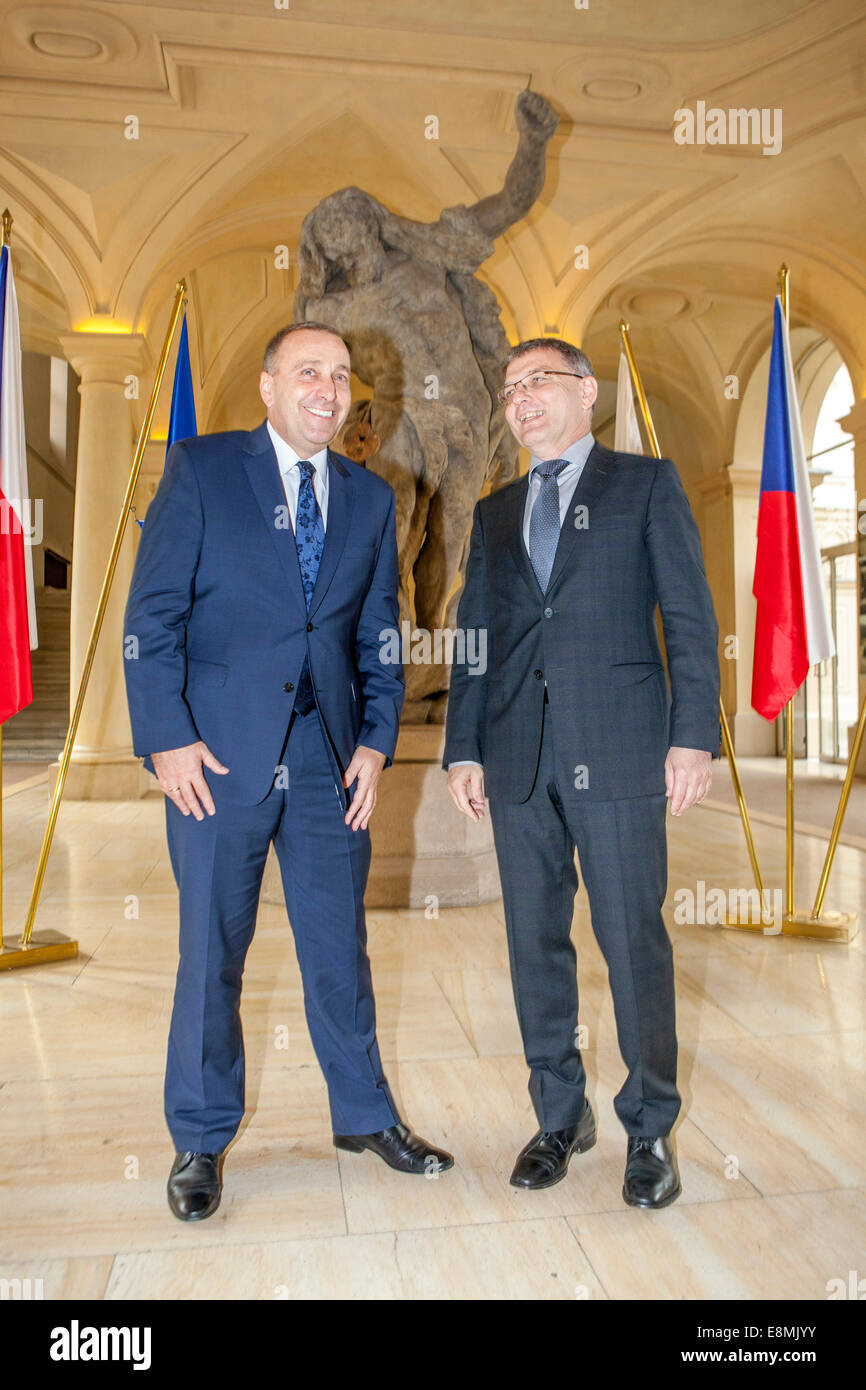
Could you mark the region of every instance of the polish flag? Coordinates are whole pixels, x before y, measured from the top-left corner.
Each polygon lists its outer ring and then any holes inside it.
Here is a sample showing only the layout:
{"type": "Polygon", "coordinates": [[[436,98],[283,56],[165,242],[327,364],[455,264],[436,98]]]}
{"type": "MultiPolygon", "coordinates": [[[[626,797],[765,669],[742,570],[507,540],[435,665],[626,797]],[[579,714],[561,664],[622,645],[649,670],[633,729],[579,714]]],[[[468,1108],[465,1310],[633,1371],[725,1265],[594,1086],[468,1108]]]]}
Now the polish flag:
{"type": "Polygon", "coordinates": [[[30,515],[24,423],[19,320],[9,247],[0,248],[0,725],[33,700],[30,651],[37,646],[36,616],[31,547],[25,543],[25,527],[29,527],[30,515]]]}
{"type": "Polygon", "coordinates": [[[751,705],[767,720],[775,719],[805,680],[811,666],[833,656],[835,648],[824,587],[788,332],[780,297],[776,297],[757,532],[758,536],[753,591],[757,604],[751,705]]]}

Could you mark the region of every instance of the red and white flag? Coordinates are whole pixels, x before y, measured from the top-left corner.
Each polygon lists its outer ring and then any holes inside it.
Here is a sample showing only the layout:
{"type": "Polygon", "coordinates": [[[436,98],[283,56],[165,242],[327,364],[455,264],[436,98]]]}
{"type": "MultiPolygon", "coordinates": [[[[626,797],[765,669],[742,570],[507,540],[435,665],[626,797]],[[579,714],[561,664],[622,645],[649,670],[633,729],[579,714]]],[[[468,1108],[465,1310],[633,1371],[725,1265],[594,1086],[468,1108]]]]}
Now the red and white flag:
{"type": "Polygon", "coordinates": [[[30,512],[23,407],[21,354],[18,312],[9,247],[0,248],[0,725],[33,700],[30,651],[37,646],[36,617],[31,548],[28,543],[30,512]]]}
{"type": "Polygon", "coordinates": [[[625,354],[621,351],[618,368],[614,447],[615,451],[637,454],[643,454],[643,446],[634,402],[630,370],[625,354]]]}

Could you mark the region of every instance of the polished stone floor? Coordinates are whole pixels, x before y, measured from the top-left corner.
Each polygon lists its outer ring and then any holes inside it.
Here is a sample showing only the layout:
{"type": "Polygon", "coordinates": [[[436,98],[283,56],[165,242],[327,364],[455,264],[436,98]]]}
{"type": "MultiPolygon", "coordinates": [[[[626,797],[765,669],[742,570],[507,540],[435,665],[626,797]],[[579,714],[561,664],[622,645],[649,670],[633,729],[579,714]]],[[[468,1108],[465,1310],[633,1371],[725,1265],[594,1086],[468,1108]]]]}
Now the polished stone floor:
{"type": "MultiPolygon", "coordinates": [[[[501,902],[473,909],[370,912],[368,926],[383,1059],[402,1112],[418,1131],[454,1152],[456,1167],[435,1179],[395,1174],[370,1155],[337,1154],[331,1143],[325,1091],[305,1027],[297,963],[284,910],[265,904],[247,964],[243,1007],[248,1065],[247,1117],[226,1159],[223,1205],[211,1220],[187,1227],[170,1216],[163,1192],[173,1153],[162,1115],[162,1071],[176,960],[176,901],[164,840],[161,798],[155,794],[137,803],[68,803],[61,811],[37,925],[75,935],[78,959],[0,975],[2,1026],[0,1276],[42,1278],[45,1298],[670,1299],[826,1299],[828,1280],[866,1273],[866,931],[847,946],[674,922],[678,889],[749,887],[748,860],[737,818],[703,806],[670,824],[670,885],[666,914],[675,946],[683,1113],[675,1132],[685,1192],[675,1206],[654,1214],[625,1208],[620,1196],[625,1144],[611,1101],[623,1078],[606,978],[581,889],[574,918],[589,1091],[599,1122],[599,1143],[550,1191],[524,1194],[507,1183],[515,1154],[535,1129],[511,995],[501,902]]],[[[45,785],[16,790],[4,800],[5,908],[7,939],[23,919],[47,810],[45,785]]],[[[866,912],[866,855],[854,847],[841,847],[825,906],[866,912]]],[[[810,903],[825,847],[817,837],[800,838],[796,863],[799,904],[810,903]]],[[[772,825],[754,827],[766,881],[783,882],[784,835],[772,825]]]]}

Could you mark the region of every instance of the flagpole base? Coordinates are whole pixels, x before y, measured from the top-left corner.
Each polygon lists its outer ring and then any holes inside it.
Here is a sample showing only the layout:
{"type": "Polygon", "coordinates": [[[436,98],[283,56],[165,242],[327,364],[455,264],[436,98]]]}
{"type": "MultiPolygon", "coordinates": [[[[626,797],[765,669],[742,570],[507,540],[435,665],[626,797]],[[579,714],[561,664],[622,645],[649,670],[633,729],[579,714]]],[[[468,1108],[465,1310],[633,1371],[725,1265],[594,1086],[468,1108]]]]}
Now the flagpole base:
{"type": "Polygon", "coordinates": [[[741,919],[734,917],[728,916],[719,924],[722,929],[742,930],[765,935],[775,935],[780,934],[781,928],[774,922],[762,921],[759,917],[756,921],[751,918],[741,919]]]}
{"type": "Polygon", "coordinates": [[[8,970],[66,959],[75,958],[78,954],[78,942],[53,930],[45,930],[40,932],[34,932],[30,940],[26,945],[21,945],[19,938],[4,938],[0,952],[0,971],[8,970]]]}
{"type": "Polygon", "coordinates": [[[850,942],[858,932],[858,918],[856,913],[826,912],[814,918],[809,912],[795,911],[783,917],[782,934],[846,943],[850,942]]]}

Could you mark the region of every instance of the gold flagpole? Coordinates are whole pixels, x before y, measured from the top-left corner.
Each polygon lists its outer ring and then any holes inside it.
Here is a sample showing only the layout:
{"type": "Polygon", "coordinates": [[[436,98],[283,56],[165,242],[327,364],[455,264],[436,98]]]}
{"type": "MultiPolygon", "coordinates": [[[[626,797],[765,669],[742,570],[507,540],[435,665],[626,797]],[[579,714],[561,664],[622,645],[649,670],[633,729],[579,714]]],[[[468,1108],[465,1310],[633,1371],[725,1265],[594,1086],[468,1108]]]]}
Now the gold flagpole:
{"type": "Polygon", "coordinates": [[[657,459],[661,459],[661,451],[643,385],[630,342],[629,329],[629,324],[624,321],[620,321],[619,328],[624,351],[626,356],[645,427],[653,456],[657,459]]]}
{"type": "MultiPolygon", "coordinates": [[[[856,731],[838,807],[811,915],[811,920],[820,919],[826,890],[847,806],[866,727],[866,696],[861,707],[856,731]]],[[[823,920],[834,919],[843,914],[826,914],[823,920]]],[[[856,922],[856,915],[844,914],[852,917],[856,922]]]]}
{"type": "MultiPolygon", "coordinates": [[[[793,698],[787,702],[785,709],[786,777],[786,867],[785,920],[792,918],[795,910],[794,888],[794,739],[793,698]]],[[[782,309],[788,331],[790,325],[788,287],[788,267],[783,263],[778,273],[782,309]]]]}
{"type": "Polygon", "coordinates": [[[89,678],[138,477],[175,331],[183,310],[185,281],[177,282],[174,305],[157,368],[147,409],[141,428],[94,619],[77,695],[63,751],[24,929],[17,946],[4,946],[0,958],[0,969],[8,969],[77,954],[77,943],[58,937],[57,933],[40,933],[38,939],[31,939],[33,926],[72,750],[80,718],[89,678]]]}
{"type": "MultiPolygon", "coordinates": [[[[763,931],[764,887],[746,803],[724,706],[721,697],[719,705],[723,745],[730,769],[733,784],[761,907],[758,922],[728,921],[726,925],[742,929],[763,931]]],[[[619,327],[623,346],[654,458],[661,458],[661,451],[638,368],[630,343],[628,322],[621,321],[619,327]]]]}
{"type": "MultiPolygon", "coordinates": [[[[798,912],[795,906],[794,879],[794,719],[793,698],[785,706],[786,756],[786,898],[782,929],[784,934],[810,937],[832,941],[849,942],[857,932],[857,915],[849,913],[820,913],[853,779],[854,769],[863,735],[864,710],[861,711],[857,734],[832,832],[815,902],[811,912],[798,912]]],[[[783,262],[778,273],[781,300],[786,326],[790,330],[789,291],[789,269],[783,262]]]]}

